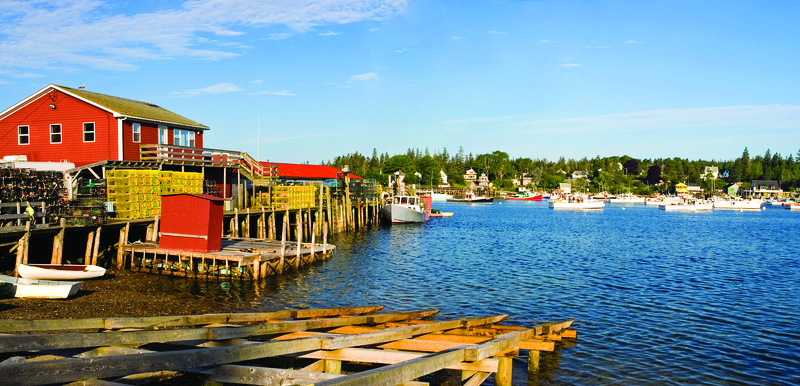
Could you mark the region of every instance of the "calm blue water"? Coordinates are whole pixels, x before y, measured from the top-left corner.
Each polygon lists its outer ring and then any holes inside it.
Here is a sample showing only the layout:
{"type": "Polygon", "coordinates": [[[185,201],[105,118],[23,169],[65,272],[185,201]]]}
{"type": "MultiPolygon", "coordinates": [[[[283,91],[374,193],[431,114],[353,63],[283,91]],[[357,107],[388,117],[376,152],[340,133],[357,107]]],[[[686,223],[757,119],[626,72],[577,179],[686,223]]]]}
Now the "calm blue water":
{"type": "MultiPolygon", "coordinates": [[[[531,375],[529,384],[713,385],[726,384],[800,384],[800,213],[772,207],[757,212],[719,211],[704,213],[670,213],[642,205],[609,206],[599,211],[551,210],[545,202],[497,202],[491,205],[433,203],[435,208],[456,213],[453,218],[434,218],[426,224],[370,230],[337,237],[331,241],[338,247],[331,261],[259,283],[192,283],[194,292],[241,304],[242,310],[272,310],[288,308],[351,306],[381,304],[391,311],[438,308],[444,318],[510,313],[509,324],[528,325],[573,317],[578,334],[577,344],[569,347],[558,346],[555,353],[542,353],[541,372],[531,375]]],[[[515,384],[528,382],[525,356],[515,360],[515,384]]]]}

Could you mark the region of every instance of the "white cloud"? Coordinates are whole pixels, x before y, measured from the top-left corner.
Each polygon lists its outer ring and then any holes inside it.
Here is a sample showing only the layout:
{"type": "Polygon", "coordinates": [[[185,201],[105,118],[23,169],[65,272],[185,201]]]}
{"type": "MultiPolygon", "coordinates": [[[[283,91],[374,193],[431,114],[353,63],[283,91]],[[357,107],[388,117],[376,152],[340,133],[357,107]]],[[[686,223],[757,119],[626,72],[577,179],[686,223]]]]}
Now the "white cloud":
{"type": "Polygon", "coordinates": [[[219,94],[233,92],[243,91],[245,90],[230,83],[221,83],[215,85],[199,89],[193,89],[187,90],[180,92],[172,93],[175,95],[185,97],[202,95],[207,94],[219,94]]]}
{"type": "Polygon", "coordinates": [[[0,79],[0,85],[4,85],[11,84],[11,82],[0,79]]]}
{"type": "Polygon", "coordinates": [[[632,40],[628,40],[623,43],[625,44],[641,44],[645,42],[632,40]]]}
{"type": "Polygon", "coordinates": [[[268,95],[287,96],[295,96],[295,94],[289,90],[285,90],[271,91],[266,90],[262,91],[250,93],[246,94],[248,95],[268,95]]]}
{"type": "Polygon", "coordinates": [[[268,37],[264,38],[261,39],[264,40],[282,40],[287,39],[295,35],[292,33],[271,33],[268,37]]]}
{"type": "Polygon", "coordinates": [[[283,39],[321,25],[352,23],[363,20],[380,20],[402,12],[407,4],[407,0],[331,0],[323,2],[312,0],[278,1],[248,0],[189,0],[169,8],[145,13],[127,14],[123,4],[98,0],[64,0],[58,2],[32,1],[4,2],[0,6],[3,17],[0,26],[0,68],[46,68],[85,67],[118,70],[135,70],[139,61],[185,58],[217,60],[239,56],[216,45],[208,47],[207,33],[222,38],[242,35],[251,29],[280,26],[288,28],[289,32],[271,34],[267,39],[283,39]]]}
{"type": "Polygon", "coordinates": [[[565,63],[567,64],[562,64],[561,67],[566,68],[578,68],[582,67],[582,65],[575,63],[565,63]]]}
{"type": "Polygon", "coordinates": [[[453,41],[454,40],[458,40],[462,39],[461,37],[457,36],[452,36],[453,41]]]}
{"type": "Polygon", "coordinates": [[[260,80],[255,80],[248,83],[250,84],[255,84],[262,83],[263,81],[263,79],[258,79],[260,80]]]}
{"type": "Polygon", "coordinates": [[[537,43],[544,44],[558,43],[558,41],[554,41],[546,39],[542,39],[544,40],[541,40],[537,43]]]}
{"type": "Polygon", "coordinates": [[[367,30],[370,32],[376,32],[380,30],[380,28],[371,28],[367,30]]]}
{"type": "Polygon", "coordinates": [[[374,72],[364,74],[356,75],[350,77],[350,80],[356,80],[361,81],[372,80],[378,78],[378,74],[374,72]]]}
{"type": "Polygon", "coordinates": [[[338,32],[329,31],[324,33],[320,33],[317,35],[322,36],[335,36],[341,34],[338,32]]]}

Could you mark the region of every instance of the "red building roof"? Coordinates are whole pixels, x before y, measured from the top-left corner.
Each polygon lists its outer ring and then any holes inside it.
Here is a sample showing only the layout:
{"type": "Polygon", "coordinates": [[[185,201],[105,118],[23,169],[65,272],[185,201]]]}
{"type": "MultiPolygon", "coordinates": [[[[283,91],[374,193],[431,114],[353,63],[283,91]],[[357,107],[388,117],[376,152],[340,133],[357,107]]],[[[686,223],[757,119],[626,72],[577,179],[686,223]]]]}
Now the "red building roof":
{"type": "MultiPolygon", "coordinates": [[[[342,171],[331,166],[321,165],[311,165],[269,162],[261,162],[262,165],[278,165],[278,175],[280,178],[301,179],[334,179],[338,178],[337,173],[341,175],[342,171]]],[[[361,179],[363,178],[350,173],[349,177],[352,179],[361,179]]]]}

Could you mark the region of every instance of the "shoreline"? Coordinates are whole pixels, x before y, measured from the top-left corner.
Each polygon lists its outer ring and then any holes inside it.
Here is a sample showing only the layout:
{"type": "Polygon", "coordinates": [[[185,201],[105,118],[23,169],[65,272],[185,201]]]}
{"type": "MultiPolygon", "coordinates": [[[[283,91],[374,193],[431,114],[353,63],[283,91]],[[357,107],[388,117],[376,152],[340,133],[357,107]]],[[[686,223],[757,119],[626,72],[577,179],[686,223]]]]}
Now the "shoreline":
{"type": "Polygon", "coordinates": [[[235,312],[238,306],[206,298],[199,298],[187,293],[165,293],[161,284],[173,278],[146,273],[109,270],[103,278],[85,280],[77,294],[69,299],[0,298],[0,319],[77,319],[107,317],[134,317],[188,315],[235,312]]]}

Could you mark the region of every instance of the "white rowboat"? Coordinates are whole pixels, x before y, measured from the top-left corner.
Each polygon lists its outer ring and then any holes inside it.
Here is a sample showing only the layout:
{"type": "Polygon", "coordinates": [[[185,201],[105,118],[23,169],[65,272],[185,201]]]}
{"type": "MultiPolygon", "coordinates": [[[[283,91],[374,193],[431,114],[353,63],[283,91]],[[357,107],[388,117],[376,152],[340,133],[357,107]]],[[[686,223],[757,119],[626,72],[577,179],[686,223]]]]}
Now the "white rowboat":
{"type": "Polygon", "coordinates": [[[18,272],[20,276],[27,279],[46,280],[79,280],[100,277],[105,274],[106,269],[95,265],[43,264],[20,264],[18,267],[18,272]]]}
{"type": "Polygon", "coordinates": [[[19,298],[34,298],[57,299],[65,299],[77,293],[82,283],[82,282],[59,281],[43,280],[36,280],[0,275],[0,281],[10,283],[12,287],[9,292],[9,295],[19,298]]]}

